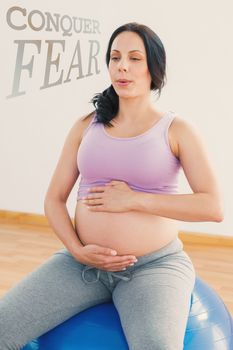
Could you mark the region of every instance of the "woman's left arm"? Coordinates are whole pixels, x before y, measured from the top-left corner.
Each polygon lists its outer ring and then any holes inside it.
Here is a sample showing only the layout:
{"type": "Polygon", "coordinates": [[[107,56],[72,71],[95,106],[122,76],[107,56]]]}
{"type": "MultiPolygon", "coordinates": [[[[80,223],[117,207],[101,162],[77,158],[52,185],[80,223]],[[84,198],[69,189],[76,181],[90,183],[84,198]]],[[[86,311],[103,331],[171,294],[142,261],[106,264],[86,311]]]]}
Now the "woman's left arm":
{"type": "Polygon", "coordinates": [[[169,141],[176,145],[176,155],[179,159],[185,175],[191,188],[194,193],[188,194],[156,194],[141,192],[135,192],[132,198],[132,202],[131,210],[141,211],[161,216],[184,221],[208,221],[221,222],[223,219],[223,210],[222,201],[218,184],[204,145],[196,129],[181,118],[176,118],[171,125],[169,129],[169,141]]]}

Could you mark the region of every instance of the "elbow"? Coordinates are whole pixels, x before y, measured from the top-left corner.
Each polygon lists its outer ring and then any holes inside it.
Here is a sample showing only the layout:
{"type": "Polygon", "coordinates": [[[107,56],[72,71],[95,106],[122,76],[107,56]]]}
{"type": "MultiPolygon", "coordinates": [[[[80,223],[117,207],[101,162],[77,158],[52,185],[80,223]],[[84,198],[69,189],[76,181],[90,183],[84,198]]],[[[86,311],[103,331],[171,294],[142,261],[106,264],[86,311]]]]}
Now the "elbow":
{"type": "Polygon", "coordinates": [[[57,195],[55,196],[47,193],[44,200],[44,212],[46,216],[46,213],[51,209],[49,208],[54,208],[54,206],[62,204],[62,205],[66,205],[66,200],[65,200],[61,198],[57,195]]]}
{"type": "Polygon", "coordinates": [[[220,211],[216,213],[213,220],[214,222],[218,222],[219,223],[223,221],[224,219],[224,215],[223,211],[220,211]]]}
{"type": "Polygon", "coordinates": [[[212,215],[212,219],[211,221],[219,223],[223,221],[224,219],[224,210],[223,205],[220,200],[215,200],[213,204],[214,204],[213,206],[212,215]]]}

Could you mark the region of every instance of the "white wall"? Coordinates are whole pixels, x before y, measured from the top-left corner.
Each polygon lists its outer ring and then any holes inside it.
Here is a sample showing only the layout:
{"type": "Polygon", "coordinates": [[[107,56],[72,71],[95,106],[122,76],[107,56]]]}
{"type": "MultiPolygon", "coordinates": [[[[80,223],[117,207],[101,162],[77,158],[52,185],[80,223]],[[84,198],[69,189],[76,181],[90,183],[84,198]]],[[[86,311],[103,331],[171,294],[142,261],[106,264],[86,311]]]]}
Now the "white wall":
{"type": "MultiPolygon", "coordinates": [[[[232,14],[233,10],[232,2],[225,0],[220,2],[208,0],[204,1],[146,1],[142,2],[118,0],[89,1],[80,3],[76,1],[63,2],[47,1],[23,1],[14,3],[5,0],[1,5],[1,65],[0,162],[0,209],[43,214],[43,204],[45,193],[68,131],[76,119],[93,109],[89,101],[95,93],[103,90],[110,84],[104,59],[107,42],[113,30],[125,22],[136,21],[149,25],[160,37],[164,44],[167,54],[167,73],[168,81],[157,104],[160,110],[174,109],[180,116],[190,121],[198,127],[203,137],[221,186],[225,205],[225,220],[221,223],[181,223],[181,228],[192,231],[206,232],[215,234],[232,235],[231,215],[233,211],[232,190],[233,166],[231,149],[233,148],[232,133],[232,108],[231,101],[233,74],[232,64],[233,60],[232,34],[233,30],[232,14]],[[86,33],[64,36],[62,30],[58,32],[36,31],[27,26],[26,30],[14,30],[7,24],[6,13],[11,7],[16,5],[26,9],[28,14],[33,10],[77,17],[99,21],[100,33],[86,33]],[[54,45],[52,60],[60,53],[59,68],[56,72],[55,66],[51,67],[50,82],[58,80],[63,69],[63,81],[66,79],[76,43],[80,41],[83,70],[83,75],[87,74],[88,66],[89,40],[97,40],[100,45],[98,60],[100,73],[96,74],[94,64],[92,68],[93,75],[77,80],[78,68],[71,71],[71,81],[44,89],[40,89],[44,82],[47,51],[48,46],[46,40],[64,40],[65,48],[63,53],[61,44],[54,45]],[[22,71],[19,90],[27,93],[11,98],[16,63],[17,46],[16,40],[39,40],[36,45],[41,45],[40,54],[35,44],[26,44],[22,63],[28,64],[34,54],[34,59],[31,78],[26,70],[22,71]]],[[[14,13],[11,21],[16,25],[28,24],[27,17],[14,13]]],[[[74,212],[77,182],[67,204],[72,217],[74,212]]],[[[180,180],[181,192],[191,192],[186,180],[182,174],[180,180]]],[[[32,22],[36,27],[41,24],[39,15],[33,14],[32,22]]],[[[64,18],[64,26],[69,25],[64,18]]]]}

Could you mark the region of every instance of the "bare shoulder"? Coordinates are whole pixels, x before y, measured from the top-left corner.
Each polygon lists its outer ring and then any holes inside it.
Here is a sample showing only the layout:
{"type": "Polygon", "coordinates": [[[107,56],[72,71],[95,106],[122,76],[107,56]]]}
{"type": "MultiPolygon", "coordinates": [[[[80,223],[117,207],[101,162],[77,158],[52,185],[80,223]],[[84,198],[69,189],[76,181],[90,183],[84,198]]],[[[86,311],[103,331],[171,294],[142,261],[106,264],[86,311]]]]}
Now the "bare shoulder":
{"type": "Polygon", "coordinates": [[[193,140],[195,139],[201,142],[200,137],[198,130],[195,125],[191,122],[183,118],[178,115],[173,120],[170,127],[168,132],[169,140],[171,148],[172,151],[177,158],[179,158],[182,145],[185,144],[190,143],[192,139],[193,140]]]}
{"type": "Polygon", "coordinates": [[[197,132],[197,130],[195,126],[192,122],[188,121],[185,119],[179,116],[175,116],[175,117],[172,122],[171,127],[171,131],[176,134],[179,134],[180,132],[184,133],[189,131],[192,132],[197,132]]]}
{"type": "Polygon", "coordinates": [[[84,115],[75,120],[66,137],[65,142],[64,149],[68,149],[70,153],[72,150],[76,153],[81,143],[85,129],[87,128],[91,121],[94,115],[94,112],[92,112],[87,115],[84,115]]]}
{"type": "Polygon", "coordinates": [[[95,112],[96,111],[93,111],[88,114],[83,115],[80,119],[80,121],[84,124],[82,125],[86,124],[90,124],[88,123],[93,119],[95,112]]]}
{"type": "Polygon", "coordinates": [[[83,115],[76,120],[72,128],[73,131],[77,136],[79,143],[81,142],[83,135],[86,129],[91,122],[94,116],[95,111],[92,112],[88,114],[83,115]]]}

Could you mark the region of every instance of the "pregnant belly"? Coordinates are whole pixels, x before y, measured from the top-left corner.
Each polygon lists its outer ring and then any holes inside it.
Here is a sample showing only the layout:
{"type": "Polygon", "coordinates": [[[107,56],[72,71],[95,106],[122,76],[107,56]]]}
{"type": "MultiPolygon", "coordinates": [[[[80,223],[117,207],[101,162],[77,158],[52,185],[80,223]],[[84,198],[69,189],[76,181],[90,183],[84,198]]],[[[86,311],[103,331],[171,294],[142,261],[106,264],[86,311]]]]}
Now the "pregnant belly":
{"type": "Polygon", "coordinates": [[[75,228],[80,240],[84,245],[91,244],[96,244],[104,247],[108,247],[116,250],[118,255],[131,254],[138,256],[144,255],[161,248],[174,239],[178,233],[177,221],[175,220],[141,212],[133,211],[121,213],[101,212],[93,212],[87,209],[87,207],[81,201],[77,201],[75,213],[75,228]]]}

